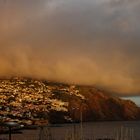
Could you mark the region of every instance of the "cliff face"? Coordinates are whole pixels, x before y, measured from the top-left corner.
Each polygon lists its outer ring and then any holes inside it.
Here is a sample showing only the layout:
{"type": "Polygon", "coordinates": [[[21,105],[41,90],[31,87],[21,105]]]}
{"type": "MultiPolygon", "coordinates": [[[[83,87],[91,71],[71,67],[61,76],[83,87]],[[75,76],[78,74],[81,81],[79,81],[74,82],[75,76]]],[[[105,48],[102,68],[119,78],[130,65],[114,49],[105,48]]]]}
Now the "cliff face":
{"type": "MultiPolygon", "coordinates": [[[[140,109],[132,101],[128,100],[123,100],[119,98],[115,97],[108,96],[107,94],[102,91],[95,89],[97,88],[89,87],[80,87],[79,90],[80,94],[84,96],[85,98],[86,99],[78,102],[74,101],[71,103],[71,105],[72,107],[77,105],[81,109],[83,116],[83,120],[93,121],[94,120],[136,120],[140,118],[140,109]]],[[[72,102],[72,100],[70,101],[72,102]]],[[[79,114],[78,112],[77,114],[79,114]]]]}
{"type": "Polygon", "coordinates": [[[108,121],[135,120],[139,120],[140,118],[140,109],[136,104],[129,100],[123,100],[119,98],[110,96],[108,95],[103,91],[101,91],[93,87],[85,86],[78,86],[76,87],[79,92],[79,95],[81,95],[81,97],[72,95],[68,97],[65,101],[69,102],[68,111],[68,115],[73,120],[78,122],[79,121],[82,119],[84,121],[108,121]]]}
{"type": "Polygon", "coordinates": [[[4,79],[0,80],[0,115],[1,121],[5,121],[14,120],[21,122],[21,123],[32,124],[49,123],[47,122],[54,123],[75,122],[79,122],[80,120],[85,121],[94,121],[115,120],[140,120],[140,109],[131,101],[127,100],[123,100],[119,98],[110,96],[103,91],[97,89],[93,87],[86,86],[82,86],[70,85],[60,83],[56,83],[40,80],[36,80],[24,78],[13,78],[11,79],[4,79]]]}

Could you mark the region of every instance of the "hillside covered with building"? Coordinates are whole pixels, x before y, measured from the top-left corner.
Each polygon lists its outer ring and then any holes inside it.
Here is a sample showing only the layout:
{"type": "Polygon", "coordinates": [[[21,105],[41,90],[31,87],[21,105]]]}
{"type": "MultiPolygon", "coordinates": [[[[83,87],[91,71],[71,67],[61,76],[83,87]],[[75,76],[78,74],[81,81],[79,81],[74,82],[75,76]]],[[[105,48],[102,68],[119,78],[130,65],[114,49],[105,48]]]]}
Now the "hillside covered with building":
{"type": "Polygon", "coordinates": [[[132,101],[128,100],[123,100],[117,97],[110,96],[105,92],[98,89],[94,87],[90,86],[68,85],[70,84],[57,83],[44,80],[36,80],[28,78],[24,78],[14,77],[15,78],[1,79],[0,82],[0,122],[9,121],[17,121],[17,122],[29,125],[34,124],[40,125],[38,124],[59,123],[67,123],[83,121],[104,121],[109,120],[107,121],[130,120],[140,120],[140,109],[132,101]]]}

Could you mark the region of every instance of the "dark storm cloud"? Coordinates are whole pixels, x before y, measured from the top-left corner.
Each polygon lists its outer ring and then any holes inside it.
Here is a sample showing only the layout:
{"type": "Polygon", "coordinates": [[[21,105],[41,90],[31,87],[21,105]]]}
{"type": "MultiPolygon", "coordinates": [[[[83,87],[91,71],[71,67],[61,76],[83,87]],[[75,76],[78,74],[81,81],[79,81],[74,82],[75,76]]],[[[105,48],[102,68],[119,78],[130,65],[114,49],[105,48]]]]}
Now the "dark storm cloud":
{"type": "Polygon", "coordinates": [[[130,94],[132,95],[140,93],[140,65],[139,61],[140,57],[140,43],[139,38],[140,30],[139,23],[140,25],[139,17],[140,9],[139,11],[140,2],[135,0],[134,1],[126,0],[51,0],[10,0],[6,2],[4,1],[0,1],[0,50],[0,75],[3,76],[15,76],[13,75],[36,77],[34,78],[43,78],[57,81],[84,84],[96,85],[117,93],[130,94]]]}

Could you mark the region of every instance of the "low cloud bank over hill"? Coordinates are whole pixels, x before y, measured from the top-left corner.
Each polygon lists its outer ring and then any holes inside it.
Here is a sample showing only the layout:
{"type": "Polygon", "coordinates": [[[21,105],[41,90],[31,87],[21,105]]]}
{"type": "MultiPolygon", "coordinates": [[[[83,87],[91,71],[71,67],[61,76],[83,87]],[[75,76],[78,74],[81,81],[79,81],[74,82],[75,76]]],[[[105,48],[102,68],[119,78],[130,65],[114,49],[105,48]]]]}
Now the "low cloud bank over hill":
{"type": "Polygon", "coordinates": [[[93,0],[95,1],[87,0],[39,0],[23,0],[5,1],[0,1],[0,20],[1,18],[0,27],[0,76],[22,76],[63,82],[90,85],[96,85],[115,93],[126,95],[140,95],[140,62],[139,64],[140,56],[140,47],[139,35],[140,31],[139,8],[140,2],[135,0],[134,1],[126,0],[93,0]]]}

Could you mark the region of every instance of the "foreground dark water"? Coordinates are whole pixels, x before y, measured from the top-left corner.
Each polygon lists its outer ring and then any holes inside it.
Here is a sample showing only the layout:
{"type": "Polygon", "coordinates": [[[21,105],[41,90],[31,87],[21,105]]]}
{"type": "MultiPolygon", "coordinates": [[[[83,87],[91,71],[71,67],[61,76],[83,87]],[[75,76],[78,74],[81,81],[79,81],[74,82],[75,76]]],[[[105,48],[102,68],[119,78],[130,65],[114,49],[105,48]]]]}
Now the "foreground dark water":
{"type": "MultiPolygon", "coordinates": [[[[51,127],[46,127],[41,130],[39,127],[37,130],[22,130],[22,134],[12,134],[12,139],[15,140],[46,140],[52,139],[55,140],[63,140],[63,139],[67,140],[68,138],[73,139],[74,136],[75,138],[75,140],[77,140],[81,138],[82,136],[84,139],[88,139],[107,138],[113,138],[117,140],[119,140],[120,134],[122,140],[140,140],[140,121],[135,121],[131,122],[97,122],[83,123],[83,125],[79,124],[68,124],[58,125],[51,127]]],[[[4,138],[8,138],[8,135],[0,135],[0,139],[4,138]]]]}

